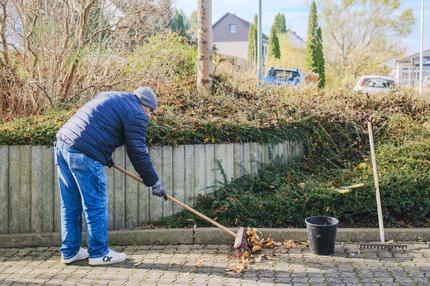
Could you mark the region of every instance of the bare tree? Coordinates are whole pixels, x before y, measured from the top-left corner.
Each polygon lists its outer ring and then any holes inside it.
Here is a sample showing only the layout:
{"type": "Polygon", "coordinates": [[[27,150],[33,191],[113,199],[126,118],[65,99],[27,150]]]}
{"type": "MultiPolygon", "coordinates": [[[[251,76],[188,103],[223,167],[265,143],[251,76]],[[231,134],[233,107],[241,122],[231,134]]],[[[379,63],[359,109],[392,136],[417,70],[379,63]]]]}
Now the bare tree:
{"type": "Polygon", "coordinates": [[[198,0],[198,64],[197,87],[200,93],[208,94],[210,90],[212,83],[212,75],[213,71],[212,60],[212,4],[211,0],[198,0]]]}
{"type": "Polygon", "coordinates": [[[126,56],[147,37],[167,27],[170,15],[170,0],[137,0],[133,1],[117,0],[0,0],[0,75],[8,74],[8,81],[3,75],[0,79],[0,115],[11,109],[23,114],[43,112],[47,106],[56,107],[67,106],[92,95],[97,91],[103,89],[111,89],[129,79],[121,76],[126,65],[126,56]],[[19,88],[12,89],[18,82],[20,83],[19,88]]]}
{"type": "Polygon", "coordinates": [[[365,73],[375,73],[384,71],[384,64],[403,53],[399,38],[410,33],[414,23],[414,17],[411,9],[402,9],[400,0],[388,0],[384,1],[374,0],[350,0],[346,1],[334,0],[322,1],[322,22],[324,45],[327,64],[328,77],[332,77],[332,81],[344,80],[343,84],[348,82],[365,73]]]}
{"type": "Polygon", "coordinates": [[[121,11],[123,15],[123,19],[124,23],[128,28],[126,32],[120,35],[121,43],[125,44],[128,48],[132,48],[142,43],[144,39],[158,32],[162,31],[168,27],[172,16],[171,5],[171,0],[160,0],[156,1],[152,0],[136,0],[132,1],[126,0],[111,0],[121,11]]]}

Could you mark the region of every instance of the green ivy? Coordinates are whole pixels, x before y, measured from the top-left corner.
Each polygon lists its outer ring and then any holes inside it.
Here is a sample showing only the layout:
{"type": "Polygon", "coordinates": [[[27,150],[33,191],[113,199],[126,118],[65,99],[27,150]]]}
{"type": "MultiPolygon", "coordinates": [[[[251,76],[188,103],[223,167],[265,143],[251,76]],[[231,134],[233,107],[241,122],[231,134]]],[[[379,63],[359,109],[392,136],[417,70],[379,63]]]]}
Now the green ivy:
{"type": "MultiPolygon", "coordinates": [[[[199,196],[195,205],[196,209],[228,226],[277,227],[305,227],[304,218],[315,215],[329,215],[338,218],[342,227],[377,227],[377,218],[373,179],[370,158],[366,158],[347,169],[327,169],[320,171],[309,164],[296,162],[287,167],[280,162],[267,165],[255,176],[247,175],[228,183],[219,182],[213,193],[199,196]],[[344,194],[337,192],[336,188],[363,182],[364,186],[344,194]]],[[[389,144],[381,145],[378,149],[377,155],[384,220],[386,226],[417,226],[430,227],[430,139],[421,141],[410,142],[400,146],[389,144]]],[[[176,215],[162,219],[157,223],[173,227],[181,227],[193,225],[207,226],[207,223],[184,211],[176,215]]]]}

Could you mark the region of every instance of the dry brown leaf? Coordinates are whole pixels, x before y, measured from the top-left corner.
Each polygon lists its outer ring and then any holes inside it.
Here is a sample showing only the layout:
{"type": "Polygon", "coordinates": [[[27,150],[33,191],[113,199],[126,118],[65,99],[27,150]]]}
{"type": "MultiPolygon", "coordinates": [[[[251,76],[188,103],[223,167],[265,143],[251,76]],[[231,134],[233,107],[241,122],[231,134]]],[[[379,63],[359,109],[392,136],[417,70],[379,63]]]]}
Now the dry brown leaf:
{"type": "Polygon", "coordinates": [[[248,251],[244,251],[246,252],[243,252],[239,258],[239,261],[242,263],[247,263],[250,257],[250,253],[248,251]]]}
{"type": "Polygon", "coordinates": [[[251,252],[254,253],[262,249],[262,246],[260,245],[254,245],[252,248],[251,252]]]}
{"type": "Polygon", "coordinates": [[[281,244],[280,243],[275,241],[271,238],[269,238],[263,241],[263,243],[264,247],[267,248],[273,248],[281,246],[281,244]]]}
{"type": "Polygon", "coordinates": [[[285,240],[283,243],[284,247],[288,249],[295,248],[297,247],[297,245],[294,240],[285,240]]]}
{"type": "Polygon", "coordinates": [[[270,248],[273,244],[274,243],[273,240],[269,239],[263,242],[265,247],[270,248]]]}
{"type": "MultiPolygon", "coordinates": [[[[270,264],[273,263],[269,261],[277,260],[276,255],[274,252],[274,249],[282,246],[283,244],[275,241],[271,238],[263,239],[260,233],[254,228],[246,228],[247,240],[249,249],[243,252],[238,258],[239,262],[236,266],[232,268],[226,269],[227,273],[232,275],[240,273],[244,271],[250,264],[254,263],[258,263],[264,260],[268,260],[270,264]],[[272,253],[263,253],[258,256],[254,257],[252,254],[260,251],[264,249],[273,249],[272,253]]],[[[290,248],[297,247],[296,243],[292,240],[284,240],[284,246],[290,248]]]]}
{"type": "Polygon", "coordinates": [[[226,269],[227,273],[233,275],[233,274],[237,274],[243,272],[245,270],[246,266],[245,264],[239,264],[235,266],[236,267],[226,269]]]}
{"type": "Polygon", "coordinates": [[[303,247],[307,247],[308,249],[309,245],[309,242],[308,241],[305,241],[300,243],[303,247]]]}

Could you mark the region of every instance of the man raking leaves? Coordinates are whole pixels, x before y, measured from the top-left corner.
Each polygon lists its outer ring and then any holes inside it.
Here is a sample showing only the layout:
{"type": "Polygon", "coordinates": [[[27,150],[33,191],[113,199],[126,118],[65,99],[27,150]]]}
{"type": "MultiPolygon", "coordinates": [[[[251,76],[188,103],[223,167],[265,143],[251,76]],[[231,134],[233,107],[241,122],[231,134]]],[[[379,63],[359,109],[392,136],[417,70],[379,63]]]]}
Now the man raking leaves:
{"type": "Polygon", "coordinates": [[[157,99],[153,90],[147,87],[141,87],[132,92],[104,92],[99,94],[80,108],[58,132],[55,150],[55,161],[58,172],[58,181],[61,204],[61,224],[62,244],[60,249],[62,262],[68,264],[78,260],[89,259],[89,265],[104,265],[118,263],[127,259],[126,255],[109,249],[107,240],[108,236],[107,185],[104,166],[114,166],[112,155],[115,149],[122,145],[126,146],[127,153],[133,166],[139,175],[138,180],[151,188],[153,195],[169,199],[225,231],[235,239],[235,247],[239,255],[248,249],[246,233],[242,227],[237,234],[228,229],[167,194],[153,166],[146,143],[147,127],[153,111],[158,107],[157,99]],[[80,247],[82,240],[82,211],[85,215],[88,250],[80,247]]]}

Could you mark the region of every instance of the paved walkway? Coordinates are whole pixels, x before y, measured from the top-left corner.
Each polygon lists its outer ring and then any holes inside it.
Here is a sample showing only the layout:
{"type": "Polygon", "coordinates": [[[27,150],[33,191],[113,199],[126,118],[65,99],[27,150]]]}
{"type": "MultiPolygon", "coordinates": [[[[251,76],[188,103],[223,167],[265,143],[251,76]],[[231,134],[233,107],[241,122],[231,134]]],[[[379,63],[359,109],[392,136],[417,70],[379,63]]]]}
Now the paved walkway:
{"type": "Polygon", "coordinates": [[[430,285],[430,248],[424,243],[409,244],[407,252],[395,252],[368,250],[358,254],[358,244],[337,245],[335,255],[326,257],[313,255],[305,248],[286,249],[280,248],[276,250],[275,260],[264,260],[251,266],[242,273],[234,276],[225,274],[225,268],[234,266],[236,262],[229,246],[193,246],[113,247],[114,249],[126,252],[131,258],[121,265],[106,267],[89,267],[86,261],[67,266],[60,264],[58,250],[53,248],[0,249],[0,285],[254,285],[272,285],[277,283],[287,285],[430,285]]]}

